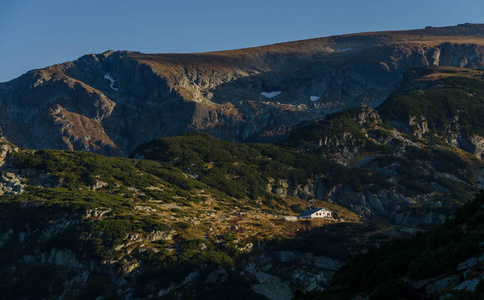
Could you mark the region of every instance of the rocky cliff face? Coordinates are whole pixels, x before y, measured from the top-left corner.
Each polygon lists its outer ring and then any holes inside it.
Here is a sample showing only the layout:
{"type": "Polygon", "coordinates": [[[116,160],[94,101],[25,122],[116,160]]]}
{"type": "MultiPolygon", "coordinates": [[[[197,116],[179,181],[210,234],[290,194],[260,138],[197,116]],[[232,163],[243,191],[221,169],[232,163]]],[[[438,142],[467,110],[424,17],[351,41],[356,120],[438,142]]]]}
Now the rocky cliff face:
{"type": "Polygon", "coordinates": [[[409,192],[415,193],[409,189],[391,188],[377,192],[375,192],[369,187],[364,187],[360,192],[346,185],[341,184],[331,187],[327,186],[322,178],[317,178],[308,185],[301,185],[296,188],[291,190],[288,185],[280,182],[276,185],[269,185],[268,190],[283,198],[294,197],[300,197],[304,199],[323,199],[331,203],[336,203],[350,209],[359,215],[371,220],[381,218],[382,216],[394,224],[414,227],[424,225],[430,225],[443,223],[452,212],[459,207],[459,204],[441,199],[436,199],[437,192],[421,195],[409,194],[409,192]]]}
{"type": "Polygon", "coordinates": [[[217,137],[235,141],[275,141],[286,137],[301,121],[323,117],[328,113],[365,103],[371,106],[379,104],[398,86],[405,71],[414,66],[450,66],[477,68],[484,66],[484,26],[468,24],[461,26],[397,32],[368,33],[338,36],[230,51],[195,54],[149,54],[110,51],[96,55],[86,55],[75,61],[29,72],[14,80],[0,85],[0,127],[4,136],[14,143],[27,148],[51,148],[84,150],[113,155],[127,155],[139,144],[156,138],[196,130],[208,132],[217,137]]]}

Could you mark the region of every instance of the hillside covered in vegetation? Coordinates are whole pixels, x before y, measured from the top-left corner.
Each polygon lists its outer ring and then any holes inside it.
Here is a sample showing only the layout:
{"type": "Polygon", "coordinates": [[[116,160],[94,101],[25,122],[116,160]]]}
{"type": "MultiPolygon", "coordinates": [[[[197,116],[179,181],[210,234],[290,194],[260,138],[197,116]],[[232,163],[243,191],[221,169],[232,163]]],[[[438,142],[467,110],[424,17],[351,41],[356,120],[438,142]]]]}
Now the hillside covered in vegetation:
{"type": "Polygon", "coordinates": [[[356,296],[363,297],[370,295],[370,299],[416,299],[427,298],[438,299],[441,295],[451,299],[481,299],[484,292],[484,276],[482,269],[484,262],[484,229],[482,223],[484,216],[484,193],[481,192],[472,202],[468,203],[457,211],[455,217],[443,224],[425,233],[419,232],[413,238],[393,240],[379,248],[371,248],[365,253],[359,254],[340,269],[332,279],[332,287],[323,293],[315,296],[314,299],[326,298],[330,299],[339,295],[338,299],[352,299],[356,296]]]}
{"type": "Polygon", "coordinates": [[[195,132],[155,140],[138,146],[129,158],[107,157],[87,152],[21,149],[4,140],[0,144],[0,280],[4,297],[14,299],[63,299],[169,298],[226,299],[228,294],[234,299],[290,299],[294,297],[339,297],[368,296],[383,299],[397,295],[431,294],[428,290],[442,278],[450,278],[447,292],[454,294],[464,293],[453,288],[477,277],[482,245],[481,218],[482,194],[453,215],[458,208],[474,199],[483,183],[481,148],[482,72],[450,68],[430,68],[411,71],[399,90],[377,109],[365,105],[329,115],[323,120],[312,120],[280,144],[237,143],[220,140],[205,133],[195,132]],[[332,211],[333,219],[288,222],[281,216],[293,216],[313,207],[324,207],[332,211]],[[405,239],[413,233],[443,223],[442,227],[405,239]],[[476,259],[471,267],[458,267],[469,259],[476,259]],[[440,105],[445,108],[438,114],[431,109],[440,105]],[[332,289],[323,293],[332,278],[332,289]]]}
{"type": "MultiPolygon", "coordinates": [[[[93,153],[46,150],[22,150],[8,143],[1,143],[2,167],[0,206],[0,276],[4,294],[8,298],[38,299],[44,297],[56,298],[62,295],[75,299],[106,298],[129,294],[135,298],[144,298],[150,295],[169,295],[189,287],[197,289],[197,295],[202,298],[212,299],[232,288],[240,289],[240,299],[259,297],[250,287],[252,278],[259,269],[246,269],[249,258],[264,252],[265,242],[289,239],[303,231],[327,225],[333,221],[286,223],[281,221],[280,214],[297,214],[309,205],[305,200],[292,197],[284,199],[266,192],[258,198],[230,195],[230,189],[211,187],[211,181],[194,179],[185,169],[153,161],[121,158],[107,158],[93,153]],[[207,290],[206,280],[214,284],[207,290]],[[245,276],[239,275],[242,271],[247,272],[245,276]],[[219,279],[217,272],[223,272],[219,279]]],[[[329,207],[341,221],[355,223],[360,219],[356,214],[341,206],[317,200],[313,205],[329,207]]],[[[334,271],[339,262],[328,258],[328,264],[334,271]]],[[[364,232],[375,229],[361,227],[364,232]]],[[[281,252],[288,247],[279,246],[281,252]]],[[[325,248],[321,245],[313,250],[325,248]]]]}

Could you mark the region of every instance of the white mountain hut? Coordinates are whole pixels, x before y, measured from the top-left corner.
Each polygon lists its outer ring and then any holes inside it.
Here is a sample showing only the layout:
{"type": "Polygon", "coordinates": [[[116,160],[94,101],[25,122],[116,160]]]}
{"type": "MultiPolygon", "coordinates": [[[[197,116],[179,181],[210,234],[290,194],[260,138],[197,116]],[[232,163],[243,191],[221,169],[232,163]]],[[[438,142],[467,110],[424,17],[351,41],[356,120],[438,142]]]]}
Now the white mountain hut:
{"type": "Polygon", "coordinates": [[[328,219],[332,218],[332,213],[329,209],[323,208],[316,208],[314,209],[309,209],[297,216],[297,219],[328,219]]]}

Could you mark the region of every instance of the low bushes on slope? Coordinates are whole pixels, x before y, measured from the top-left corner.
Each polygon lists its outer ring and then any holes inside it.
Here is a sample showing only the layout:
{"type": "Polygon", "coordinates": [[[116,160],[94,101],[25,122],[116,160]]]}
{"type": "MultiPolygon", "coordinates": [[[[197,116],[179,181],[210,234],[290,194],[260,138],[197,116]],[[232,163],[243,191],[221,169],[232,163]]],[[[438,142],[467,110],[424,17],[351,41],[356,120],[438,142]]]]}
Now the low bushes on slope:
{"type": "Polygon", "coordinates": [[[379,248],[370,248],[367,253],[359,254],[349,262],[338,270],[332,281],[332,288],[326,292],[328,296],[341,294],[349,297],[356,294],[363,295],[373,294],[372,298],[381,298],[377,296],[391,291],[394,296],[405,295],[409,290],[410,285],[408,279],[416,280],[435,277],[455,271],[458,263],[483,252],[484,248],[480,244],[484,238],[484,229],[482,225],[484,218],[484,193],[480,193],[473,201],[468,203],[458,210],[454,218],[449,220],[444,224],[424,233],[420,232],[410,239],[398,239],[390,242],[379,248]]]}

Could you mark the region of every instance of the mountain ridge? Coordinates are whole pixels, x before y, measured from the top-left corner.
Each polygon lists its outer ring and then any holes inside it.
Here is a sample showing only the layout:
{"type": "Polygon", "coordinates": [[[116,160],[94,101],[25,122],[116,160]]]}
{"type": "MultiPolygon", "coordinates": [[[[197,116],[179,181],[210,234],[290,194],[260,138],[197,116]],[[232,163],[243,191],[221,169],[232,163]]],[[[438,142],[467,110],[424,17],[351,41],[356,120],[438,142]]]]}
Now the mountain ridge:
{"type": "Polygon", "coordinates": [[[0,127],[5,138],[23,147],[39,149],[48,148],[92,151],[112,155],[128,155],[137,145],[159,137],[171,136],[190,131],[205,131],[219,138],[232,141],[279,141],[288,136],[301,121],[324,118],[326,114],[364,103],[376,107],[399,86],[402,76],[410,67],[440,65],[481,69],[484,65],[484,24],[464,24],[460,26],[391,32],[362,33],[290,42],[245,49],[191,54],[145,54],[137,52],[123,51],[86,55],[74,61],[31,71],[9,82],[0,84],[1,121],[0,127]]]}

